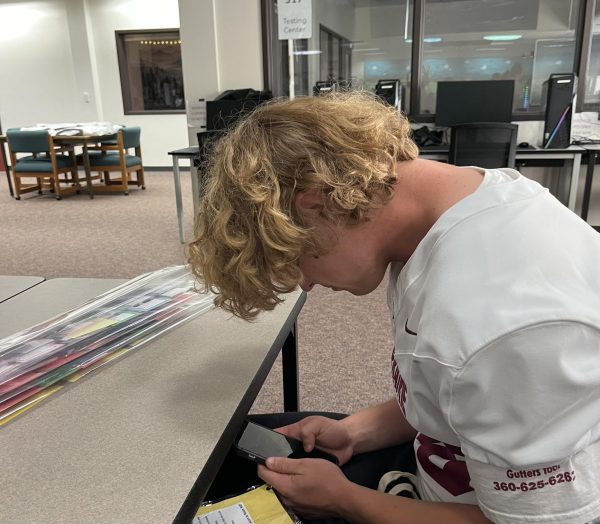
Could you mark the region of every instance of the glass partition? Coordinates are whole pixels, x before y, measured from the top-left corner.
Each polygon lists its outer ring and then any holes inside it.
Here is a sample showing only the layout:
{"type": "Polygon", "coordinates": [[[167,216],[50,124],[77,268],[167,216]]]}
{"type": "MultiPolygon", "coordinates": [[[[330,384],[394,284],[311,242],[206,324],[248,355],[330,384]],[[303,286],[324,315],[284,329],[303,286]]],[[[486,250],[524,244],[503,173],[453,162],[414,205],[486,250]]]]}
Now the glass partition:
{"type": "Polygon", "coordinates": [[[584,102],[589,110],[598,111],[600,108],[600,1],[596,1],[592,33],[592,43],[588,66],[588,72],[586,77],[584,102]]]}
{"type": "Polygon", "coordinates": [[[553,73],[572,72],[574,67],[575,39],[579,1],[548,0],[459,0],[451,1],[425,0],[422,74],[421,79],[421,113],[435,113],[436,90],[437,82],[443,80],[515,80],[514,113],[541,112],[543,104],[543,83],[553,73]]]}
{"type": "MultiPolygon", "coordinates": [[[[403,110],[415,121],[431,122],[436,112],[437,82],[457,80],[514,80],[513,120],[543,120],[544,84],[551,74],[579,72],[587,107],[600,102],[600,0],[595,3],[595,21],[587,78],[580,66],[580,56],[588,50],[582,48],[584,20],[580,18],[585,10],[592,8],[589,0],[312,0],[312,35],[310,39],[294,41],[295,95],[307,95],[320,92],[315,87],[318,82],[328,82],[337,86],[374,90],[380,80],[398,80],[402,86],[403,110]],[[411,88],[419,91],[412,97],[411,88]]],[[[262,0],[265,32],[265,83],[276,96],[288,96],[288,41],[277,40],[276,19],[277,0],[262,0]]]]}
{"type": "MultiPolygon", "coordinates": [[[[313,18],[311,39],[293,40],[295,95],[311,95],[317,82],[330,82],[340,89],[349,86],[373,90],[380,79],[399,79],[405,90],[410,87],[411,61],[411,37],[413,13],[413,0],[313,0],[312,7],[313,18]]],[[[276,40],[276,32],[271,27],[271,45],[277,49],[269,49],[267,55],[273,58],[273,68],[279,69],[280,75],[271,75],[270,87],[275,96],[289,96],[288,81],[288,40],[276,40]]],[[[266,5],[276,11],[277,0],[268,0],[266,5]]]]}

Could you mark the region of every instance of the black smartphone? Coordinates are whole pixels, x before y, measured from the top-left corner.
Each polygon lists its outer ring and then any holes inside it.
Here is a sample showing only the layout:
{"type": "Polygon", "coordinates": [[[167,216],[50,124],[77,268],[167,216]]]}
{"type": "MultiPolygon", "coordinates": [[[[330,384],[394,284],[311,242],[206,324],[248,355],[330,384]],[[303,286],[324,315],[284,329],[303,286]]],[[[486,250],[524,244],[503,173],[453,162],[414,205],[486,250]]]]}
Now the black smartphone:
{"type": "Polygon", "coordinates": [[[245,421],[239,435],[235,442],[235,447],[238,454],[260,464],[264,464],[267,457],[310,458],[320,458],[328,460],[336,464],[339,464],[337,457],[320,449],[315,448],[310,452],[306,452],[303,447],[302,441],[284,435],[273,430],[250,421],[245,421]]]}

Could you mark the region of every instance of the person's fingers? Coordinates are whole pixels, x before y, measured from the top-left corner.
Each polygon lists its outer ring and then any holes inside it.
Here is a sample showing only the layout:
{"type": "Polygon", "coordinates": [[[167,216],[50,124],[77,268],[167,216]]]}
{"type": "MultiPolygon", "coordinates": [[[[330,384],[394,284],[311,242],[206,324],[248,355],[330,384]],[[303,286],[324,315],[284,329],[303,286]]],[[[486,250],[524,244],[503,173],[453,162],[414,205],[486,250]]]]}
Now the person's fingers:
{"type": "Polygon", "coordinates": [[[275,428],[274,431],[278,432],[287,436],[291,436],[289,432],[290,431],[290,427],[289,426],[285,426],[283,427],[275,428]]]}
{"type": "Polygon", "coordinates": [[[298,439],[302,441],[304,450],[309,452],[314,448],[316,439],[315,431],[318,432],[318,428],[311,419],[314,417],[307,417],[307,418],[298,422],[275,429],[276,431],[285,435],[286,436],[298,439]]]}
{"type": "Polygon", "coordinates": [[[259,464],[257,472],[258,475],[263,481],[277,489],[281,486],[279,486],[281,478],[280,474],[270,470],[265,466],[259,464]]]}
{"type": "Polygon", "coordinates": [[[266,461],[266,467],[273,472],[281,474],[294,475],[300,473],[303,467],[303,459],[291,459],[283,457],[269,457],[266,461]]]}
{"type": "Polygon", "coordinates": [[[314,449],[318,435],[322,432],[322,422],[317,418],[312,418],[311,416],[301,428],[301,432],[304,450],[307,452],[311,452],[314,449]]]}
{"type": "Polygon", "coordinates": [[[292,424],[277,428],[273,430],[290,437],[296,438],[300,438],[300,421],[292,424]]]}
{"type": "Polygon", "coordinates": [[[293,476],[300,473],[303,467],[301,463],[303,459],[290,459],[279,457],[269,457],[266,462],[266,466],[259,466],[257,472],[259,477],[265,482],[273,487],[280,493],[287,493],[289,489],[292,477],[293,476]]]}

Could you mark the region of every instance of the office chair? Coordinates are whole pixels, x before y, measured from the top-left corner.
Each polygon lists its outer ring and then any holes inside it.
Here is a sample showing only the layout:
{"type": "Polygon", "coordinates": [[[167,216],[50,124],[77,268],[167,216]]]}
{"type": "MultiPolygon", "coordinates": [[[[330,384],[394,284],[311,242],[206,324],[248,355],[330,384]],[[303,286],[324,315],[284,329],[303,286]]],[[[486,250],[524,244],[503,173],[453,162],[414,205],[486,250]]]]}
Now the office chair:
{"type": "Polygon", "coordinates": [[[476,166],[486,168],[515,167],[515,160],[518,126],[514,124],[490,122],[478,122],[476,123],[460,124],[452,127],[449,152],[449,163],[461,166],[476,166]]]}

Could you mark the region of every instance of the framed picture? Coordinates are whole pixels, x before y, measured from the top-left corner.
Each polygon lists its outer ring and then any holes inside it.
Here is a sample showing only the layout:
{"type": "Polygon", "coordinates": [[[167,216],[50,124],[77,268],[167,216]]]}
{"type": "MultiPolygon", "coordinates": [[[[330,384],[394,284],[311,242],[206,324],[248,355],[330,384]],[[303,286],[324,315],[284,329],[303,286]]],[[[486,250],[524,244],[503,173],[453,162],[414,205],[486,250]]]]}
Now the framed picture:
{"type": "Polygon", "coordinates": [[[160,29],[158,30],[145,30],[115,31],[123,101],[125,114],[150,114],[185,113],[185,108],[181,53],[181,43],[179,29],[160,29]]]}

